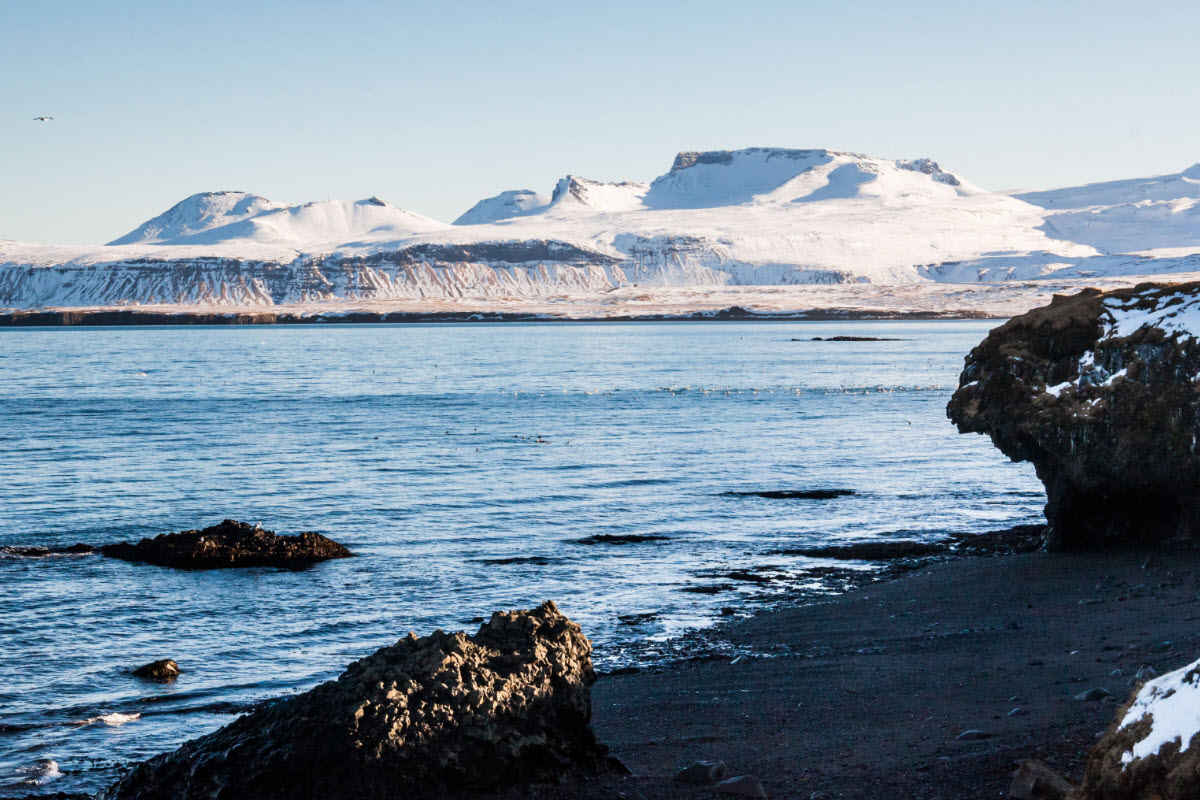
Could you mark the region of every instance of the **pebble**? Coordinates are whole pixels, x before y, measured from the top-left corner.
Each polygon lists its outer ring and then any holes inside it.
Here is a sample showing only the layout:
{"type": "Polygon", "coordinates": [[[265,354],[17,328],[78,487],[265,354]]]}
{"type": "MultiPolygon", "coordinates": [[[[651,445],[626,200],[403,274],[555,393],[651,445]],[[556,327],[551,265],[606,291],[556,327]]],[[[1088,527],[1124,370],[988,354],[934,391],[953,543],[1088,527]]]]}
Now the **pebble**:
{"type": "Polygon", "coordinates": [[[1009,711],[1006,716],[1010,717],[1022,715],[1026,712],[1022,708],[1016,707],[1009,711]]]}
{"type": "Polygon", "coordinates": [[[1141,681],[1147,681],[1157,677],[1157,672],[1152,668],[1148,666],[1142,666],[1135,675],[1136,680],[1141,681]]]}
{"type": "Polygon", "coordinates": [[[1074,700],[1088,702],[1103,700],[1101,699],[1111,696],[1111,692],[1101,687],[1097,687],[1085,691],[1079,694],[1075,695],[1074,700]]]}
{"type": "Polygon", "coordinates": [[[711,784],[723,779],[728,771],[723,761],[698,761],[675,773],[674,780],[678,782],[701,784],[711,784]]]}
{"type": "Polygon", "coordinates": [[[743,775],[724,780],[712,788],[715,793],[730,794],[765,799],[767,795],[761,782],[755,775],[743,775]]]}
{"type": "Polygon", "coordinates": [[[963,732],[956,736],[956,740],[963,741],[978,741],[993,738],[996,734],[976,729],[971,729],[963,732]]]}
{"type": "Polygon", "coordinates": [[[1113,670],[1108,673],[1109,677],[1120,677],[1123,675],[1123,671],[1119,668],[1113,670]]]}

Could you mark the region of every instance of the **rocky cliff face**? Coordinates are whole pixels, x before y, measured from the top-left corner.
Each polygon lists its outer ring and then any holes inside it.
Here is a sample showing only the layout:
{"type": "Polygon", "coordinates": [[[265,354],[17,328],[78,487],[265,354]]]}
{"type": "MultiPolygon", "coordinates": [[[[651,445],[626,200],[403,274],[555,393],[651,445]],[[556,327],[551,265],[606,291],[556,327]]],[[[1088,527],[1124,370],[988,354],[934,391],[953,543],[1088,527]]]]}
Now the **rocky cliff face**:
{"type": "Polygon", "coordinates": [[[1200,432],[1200,284],[1145,285],[1104,294],[1090,289],[1072,297],[1057,296],[1051,304],[1013,319],[991,332],[970,354],[947,412],[961,432],[987,433],[997,447],[1014,461],[1031,461],[1047,490],[1048,548],[1075,549],[1147,544],[1200,545],[1200,459],[1197,455],[1197,436],[1200,432]]]}
{"type": "Polygon", "coordinates": [[[419,639],[414,634],[355,663],[337,679],[298,696],[268,704],[220,730],[139,765],[101,796],[105,800],[192,800],[222,798],[254,800],[435,797],[459,790],[489,790],[506,784],[548,782],[610,769],[605,748],[596,742],[590,728],[590,687],[596,678],[590,660],[590,644],[578,627],[548,602],[533,610],[495,614],[475,635],[438,633],[419,639]]]}

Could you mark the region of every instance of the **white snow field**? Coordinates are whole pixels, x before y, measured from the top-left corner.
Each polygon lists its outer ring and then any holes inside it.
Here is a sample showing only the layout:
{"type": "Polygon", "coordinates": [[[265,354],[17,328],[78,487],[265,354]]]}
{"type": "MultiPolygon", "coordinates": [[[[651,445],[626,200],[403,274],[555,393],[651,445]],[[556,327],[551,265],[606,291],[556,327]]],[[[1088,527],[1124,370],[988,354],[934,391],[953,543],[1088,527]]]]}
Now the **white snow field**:
{"type": "Polygon", "coordinates": [[[564,304],[601,310],[615,304],[630,308],[646,303],[701,311],[718,302],[771,312],[853,307],[944,311],[964,292],[978,312],[1005,315],[1045,301],[1047,293],[1094,285],[1127,285],[1140,275],[1178,280],[1200,269],[1200,165],[1175,175],[1048,191],[1000,193],[986,191],[926,160],[890,160],[837,151],[751,148],[740,151],[680,152],[669,172],[649,182],[602,183],[568,175],[547,195],[515,189],[481,201],[449,225],[374,199],[355,202],[328,201],[288,207],[242,191],[197,194],[105,246],[62,246],[0,241],[0,309],[152,307],[391,307],[411,309],[551,306],[567,317],[564,304]],[[903,286],[927,286],[905,294],[903,286]]]}

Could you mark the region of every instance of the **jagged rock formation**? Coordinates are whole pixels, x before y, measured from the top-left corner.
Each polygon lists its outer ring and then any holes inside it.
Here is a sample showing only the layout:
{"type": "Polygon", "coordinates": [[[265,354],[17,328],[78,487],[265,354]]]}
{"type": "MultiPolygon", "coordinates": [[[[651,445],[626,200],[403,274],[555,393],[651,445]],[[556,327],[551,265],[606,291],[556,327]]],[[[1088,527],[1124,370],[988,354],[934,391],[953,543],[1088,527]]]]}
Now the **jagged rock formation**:
{"type": "Polygon", "coordinates": [[[353,664],[338,678],[301,695],[270,703],[216,732],[139,765],[101,796],[105,800],[206,800],[225,798],[244,800],[344,800],[442,796],[458,790],[490,790],[507,784],[549,782],[613,769],[604,747],[596,742],[590,727],[590,688],[596,677],[590,659],[591,645],[580,629],[549,601],[534,610],[496,613],[472,636],[439,632],[419,639],[414,634],[353,664]]]}
{"type": "Polygon", "coordinates": [[[1150,681],[1143,685],[1117,714],[1115,721],[1089,756],[1084,782],[1076,796],[1077,800],[1190,800],[1200,794],[1200,660],[1185,667],[1150,681]]]}
{"type": "Polygon", "coordinates": [[[271,566],[297,569],[325,560],[350,557],[352,553],[345,547],[318,533],[306,532],[289,536],[280,536],[256,526],[228,519],[206,529],[163,534],[134,543],[124,542],[105,545],[98,548],[103,555],[123,560],[184,569],[212,569],[257,566],[271,566]]]}
{"type": "Polygon", "coordinates": [[[1071,297],[1056,296],[1049,306],[1035,309],[995,329],[971,352],[947,411],[961,432],[987,433],[998,448],[1013,460],[1032,462],[1047,491],[1048,546],[1053,549],[1077,549],[1131,545],[1200,545],[1200,458],[1197,454],[1197,437],[1200,433],[1200,284],[1145,285],[1104,294],[1090,289],[1071,297]]]}

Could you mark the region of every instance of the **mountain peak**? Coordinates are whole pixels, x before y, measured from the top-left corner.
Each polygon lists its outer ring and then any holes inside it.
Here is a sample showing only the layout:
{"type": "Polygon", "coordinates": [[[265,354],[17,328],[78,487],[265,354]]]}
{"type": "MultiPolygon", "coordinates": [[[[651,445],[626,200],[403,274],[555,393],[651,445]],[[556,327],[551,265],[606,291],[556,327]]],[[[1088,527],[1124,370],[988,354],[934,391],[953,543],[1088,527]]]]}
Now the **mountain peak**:
{"type": "Polygon", "coordinates": [[[550,198],[527,189],[521,190],[507,190],[493,197],[487,198],[478,202],[454,221],[453,225],[465,225],[486,224],[533,213],[544,208],[551,202],[550,198]]]}
{"type": "Polygon", "coordinates": [[[188,197],[124,236],[110,242],[109,245],[148,244],[166,243],[247,219],[262,212],[285,207],[257,195],[240,191],[215,191],[198,193],[188,197]]]}

